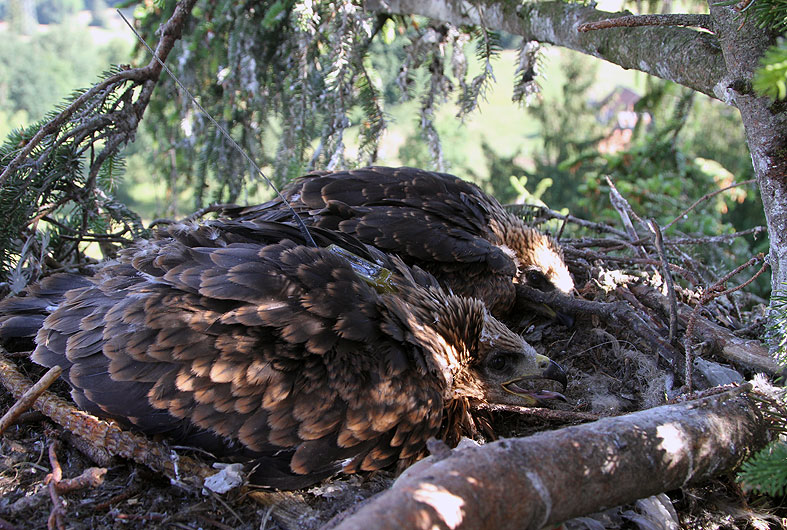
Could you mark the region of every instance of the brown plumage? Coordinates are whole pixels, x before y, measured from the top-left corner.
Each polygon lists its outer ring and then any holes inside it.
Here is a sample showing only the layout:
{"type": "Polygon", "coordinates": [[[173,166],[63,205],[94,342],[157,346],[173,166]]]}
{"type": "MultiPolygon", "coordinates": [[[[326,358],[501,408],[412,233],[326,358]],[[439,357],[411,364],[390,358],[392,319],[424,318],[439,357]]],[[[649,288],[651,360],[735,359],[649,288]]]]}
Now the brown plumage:
{"type": "Polygon", "coordinates": [[[375,281],[332,249],[303,246],[299,232],[290,225],[260,222],[208,222],[202,226],[176,225],[121,252],[119,260],[103,263],[91,277],[66,274],[52,276],[29,288],[25,295],[0,302],[0,337],[36,334],[33,360],[45,366],[62,365],[75,402],[86,410],[150,434],[161,433],[176,441],[258,463],[253,482],[283,489],[302,488],[340,471],[374,470],[420,454],[428,437],[441,434],[441,426],[452,423],[445,415],[463,409],[458,399],[529,405],[556,393],[525,389],[527,379],[550,378],[566,383],[562,370],[491,316],[481,301],[445,293],[431,275],[344,236],[315,228],[313,233],[319,244],[336,243],[349,251],[392,272],[391,278],[375,281]]]}
{"type": "MultiPolygon", "coordinates": [[[[573,281],[563,259],[562,251],[554,239],[536,230],[505,210],[498,201],[473,184],[452,175],[411,168],[370,167],[346,171],[313,173],[297,179],[283,190],[283,194],[307,224],[345,232],[386,252],[397,254],[409,264],[420,266],[434,275],[440,283],[458,295],[481,298],[496,317],[504,317],[512,307],[516,298],[515,284],[523,283],[542,290],[558,289],[567,293],[573,290],[573,281]]],[[[241,220],[285,220],[291,215],[279,199],[251,207],[228,207],[223,215],[241,220]]]]}

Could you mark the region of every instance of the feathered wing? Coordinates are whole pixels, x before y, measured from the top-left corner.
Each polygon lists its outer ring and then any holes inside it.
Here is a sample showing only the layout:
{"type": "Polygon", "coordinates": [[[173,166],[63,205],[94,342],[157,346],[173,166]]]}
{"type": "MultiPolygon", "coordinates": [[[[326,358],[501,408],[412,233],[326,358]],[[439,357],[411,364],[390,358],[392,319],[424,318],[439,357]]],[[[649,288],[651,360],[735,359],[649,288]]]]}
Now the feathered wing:
{"type": "Polygon", "coordinates": [[[353,272],[344,259],[325,250],[303,247],[287,241],[265,246],[241,242],[226,242],[236,236],[202,231],[199,235],[183,230],[177,240],[166,237],[141,244],[123,254],[119,262],[106,265],[85,285],[66,292],[64,302],[46,319],[38,336],[34,360],[48,366],[63,365],[77,404],[91,411],[118,419],[148,433],[166,432],[187,442],[217,445],[210,450],[235,447],[260,459],[258,481],[282,489],[303,487],[339,471],[372,470],[415,453],[439,427],[443,405],[441,384],[426,369],[423,354],[409,332],[410,309],[399,298],[385,300],[353,272]],[[192,247],[183,242],[196,242],[215,245],[192,247]]]}
{"type": "Polygon", "coordinates": [[[64,300],[65,292],[69,290],[91,284],[88,279],[82,276],[71,274],[57,274],[44,279],[39,283],[29,286],[22,296],[13,297],[0,301],[0,339],[32,338],[41,327],[46,316],[60,303],[64,300]]]}
{"type": "MultiPolygon", "coordinates": [[[[517,275],[517,265],[510,253],[501,248],[489,225],[490,216],[500,207],[477,187],[454,176],[411,168],[372,167],[347,171],[309,174],[295,181],[283,191],[294,209],[311,225],[350,234],[384,251],[398,254],[410,264],[423,267],[459,295],[482,298],[495,314],[505,313],[516,296],[511,280],[517,275]]],[[[277,200],[244,209],[233,208],[225,211],[230,217],[253,222],[290,219],[290,213],[277,200]]]]}
{"type": "MultiPolygon", "coordinates": [[[[398,252],[404,258],[445,263],[478,263],[482,261],[497,272],[516,270],[510,258],[491,242],[494,238],[488,226],[490,213],[483,193],[475,186],[451,175],[410,168],[371,167],[360,169],[327,173],[314,173],[297,179],[283,191],[298,213],[309,218],[311,224],[333,230],[339,229],[381,249],[398,252]]],[[[276,200],[265,204],[242,209],[231,209],[226,212],[239,220],[284,219],[289,215],[276,200]]]]}

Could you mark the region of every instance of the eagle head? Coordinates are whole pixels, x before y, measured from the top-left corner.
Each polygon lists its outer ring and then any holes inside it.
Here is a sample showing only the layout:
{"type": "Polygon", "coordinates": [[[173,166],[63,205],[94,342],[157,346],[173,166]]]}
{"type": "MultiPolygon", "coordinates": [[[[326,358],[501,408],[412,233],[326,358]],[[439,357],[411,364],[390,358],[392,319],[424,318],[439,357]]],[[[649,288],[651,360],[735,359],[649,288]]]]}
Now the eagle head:
{"type": "Polygon", "coordinates": [[[565,399],[561,394],[552,390],[556,381],[565,389],[567,382],[566,373],[559,365],[547,357],[540,354],[520,336],[513,332],[494,317],[480,300],[445,294],[432,289],[442,295],[434,303],[429,305],[430,318],[420,318],[421,322],[432,322],[432,326],[423,326],[417,332],[419,341],[431,351],[433,364],[443,375],[446,384],[444,394],[447,401],[463,398],[490,403],[526,406],[541,405],[546,400],[556,398],[565,399]]]}
{"type": "Polygon", "coordinates": [[[571,293],[574,288],[574,283],[564,259],[562,250],[554,238],[526,225],[522,220],[505,211],[501,219],[492,219],[491,228],[501,242],[501,246],[511,254],[517,266],[517,272],[514,282],[524,284],[543,291],[550,291],[556,289],[567,294],[571,293]]]}

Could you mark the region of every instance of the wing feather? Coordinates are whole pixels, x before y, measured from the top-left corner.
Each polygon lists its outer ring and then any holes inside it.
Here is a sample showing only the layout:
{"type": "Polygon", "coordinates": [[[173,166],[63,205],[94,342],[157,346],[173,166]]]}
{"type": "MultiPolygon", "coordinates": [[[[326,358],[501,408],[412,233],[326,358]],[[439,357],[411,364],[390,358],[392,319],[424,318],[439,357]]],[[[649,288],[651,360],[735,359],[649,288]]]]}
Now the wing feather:
{"type": "MultiPolygon", "coordinates": [[[[54,299],[58,307],[42,322],[33,359],[48,366],[62,364],[78,405],[150,433],[165,433],[185,441],[200,441],[228,452],[241,450],[271,467],[261,475],[272,485],[306,485],[342,469],[371,468],[393,462],[417,430],[410,424],[442,409],[442,389],[423,369],[422,356],[406,329],[413,316],[401,307],[391,309],[391,302],[356,274],[344,258],[324,249],[304,247],[275,236],[274,223],[263,223],[257,228],[230,222],[225,232],[220,223],[198,227],[179,225],[123,251],[118,261],[105,263],[92,278],[66,277],[44,283],[27,301],[5,304],[34,315],[54,299]],[[432,407],[413,415],[412,407],[432,407]]],[[[365,259],[379,260],[390,268],[403,267],[356,242],[365,259]]],[[[425,436],[436,433],[439,422],[417,431],[425,436]]],[[[281,231],[297,241],[298,230],[288,226],[281,231]]],[[[398,282],[407,289],[413,277],[407,272],[398,282]]],[[[422,282],[434,281],[416,270],[422,282]]],[[[326,240],[334,236],[318,232],[326,240]]]]}

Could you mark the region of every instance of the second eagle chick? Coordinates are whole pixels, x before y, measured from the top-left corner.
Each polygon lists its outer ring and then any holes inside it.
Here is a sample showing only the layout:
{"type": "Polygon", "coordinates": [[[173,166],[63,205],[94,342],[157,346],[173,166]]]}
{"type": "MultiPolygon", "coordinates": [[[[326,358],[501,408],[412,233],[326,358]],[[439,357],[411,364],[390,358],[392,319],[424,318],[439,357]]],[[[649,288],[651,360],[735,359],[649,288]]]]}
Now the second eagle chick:
{"type": "MultiPolygon", "coordinates": [[[[348,233],[384,251],[397,254],[410,264],[418,265],[433,274],[440,283],[459,295],[482,299],[495,317],[504,317],[512,308],[516,299],[516,283],[524,284],[546,291],[556,289],[569,294],[575,286],[564,260],[562,251],[554,239],[525,224],[521,219],[506,211],[499,202],[475,185],[452,175],[411,168],[369,167],[355,170],[312,173],[295,180],[282,191],[286,199],[308,224],[348,233]]],[[[292,214],[278,199],[257,206],[225,208],[224,216],[240,220],[285,220],[292,214]]]]}

